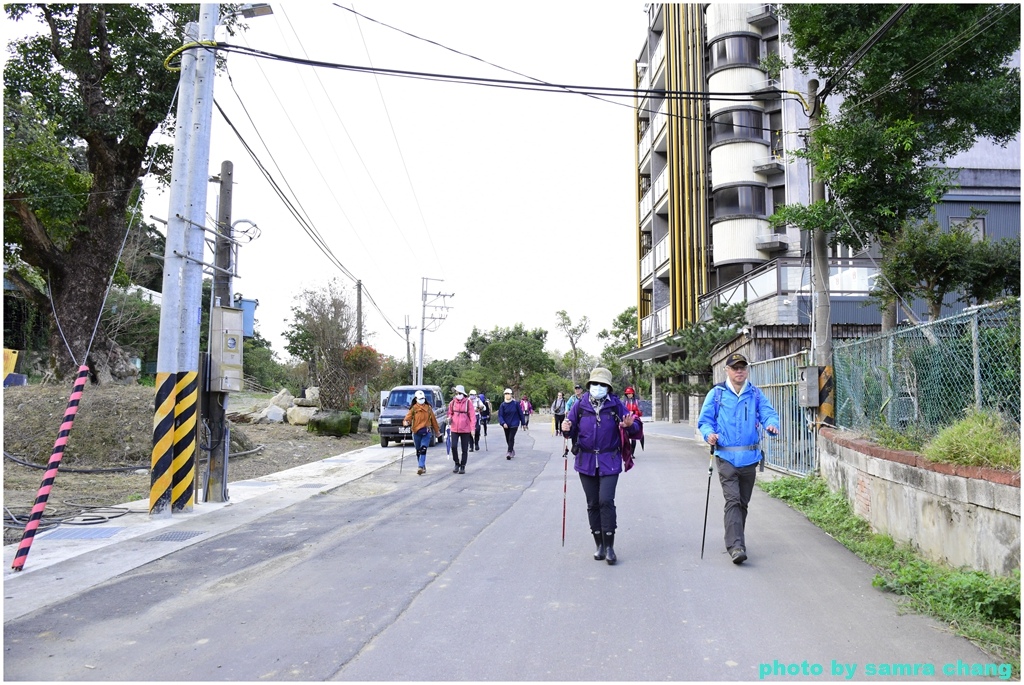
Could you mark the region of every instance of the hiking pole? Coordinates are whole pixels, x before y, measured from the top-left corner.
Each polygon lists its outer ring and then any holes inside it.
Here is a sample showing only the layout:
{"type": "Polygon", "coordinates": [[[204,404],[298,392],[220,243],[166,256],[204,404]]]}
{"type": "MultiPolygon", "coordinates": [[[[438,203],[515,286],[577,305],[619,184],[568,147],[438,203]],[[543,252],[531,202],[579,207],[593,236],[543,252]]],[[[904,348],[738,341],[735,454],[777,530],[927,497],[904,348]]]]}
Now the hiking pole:
{"type": "Polygon", "coordinates": [[[703,556],[705,544],[707,519],[709,505],[710,493],[711,478],[713,471],[714,445],[710,445],[710,455],[708,473],[708,483],[704,523],[704,531],[702,536],[701,555],[702,560],[703,556]]]}
{"type": "Polygon", "coordinates": [[[402,472],[402,470],[404,466],[404,440],[402,440],[401,443],[402,446],[400,464],[400,475],[402,472]]]}
{"type": "Polygon", "coordinates": [[[562,547],[564,548],[566,525],[566,512],[567,490],[567,486],[568,446],[565,438],[563,438],[563,451],[564,469],[563,492],[563,510],[562,533],[562,547]]]}

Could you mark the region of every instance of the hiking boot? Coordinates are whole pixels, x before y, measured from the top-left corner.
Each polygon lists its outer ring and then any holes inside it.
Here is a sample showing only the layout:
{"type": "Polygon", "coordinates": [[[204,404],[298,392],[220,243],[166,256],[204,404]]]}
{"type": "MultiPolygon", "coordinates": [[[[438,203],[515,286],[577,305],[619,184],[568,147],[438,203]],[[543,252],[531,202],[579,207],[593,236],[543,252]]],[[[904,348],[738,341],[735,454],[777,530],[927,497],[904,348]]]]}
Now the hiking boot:
{"type": "Polygon", "coordinates": [[[605,545],[602,532],[593,532],[594,539],[597,546],[596,552],[594,554],[593,558],[598,561],[605,560],[606,555],[605,552],[605,545]]]}
{"type": "Polygon", "coordinates": [[[738,565],[744,562],[747,558],[744,548],[738,547],[731,550],[730,553],[733,563],[738,565]]]}
{"type": "Polygon", "coordinates": [[[465,468],[464,466],[460,466],[458,470],[458,473],[463,474],[465,474],[465,468]]]}
{"type": "Polygon", "coordinates": [[[423,475],[425,472],[425,468],[421,467],[417,469],[417,474],[419,475],[423,475]]]}
{"type": "Polygon", "coordinates": [[[469,453],[474,451],[474,447],[475,446],[471,445],[468,448],[469,453]]]}
{"type": "Polygon", "coordinates": [[[459,473],[459,469],[460,469],[459,465],[456,463],[453,470],[453,473],[459,473]]]}
{"type": "Polygon", "coordinates": [[[474,447],[474,448],[476,451],[480,451],[480,448],[478,443],[476,443],[474,447]]]}
{"type": "Polygon", "coordinates": [[[604,536],[605,544],[605,553],[606,563],[610,565],[615,565],[617,561],[617,557],[613,548],[615,533],[613,532],[605,532],[604,536]]]}
{"type": "Polygon", "coordinates": [[[510,450],[508,453],[507,451],[506,458],[507,460],[511,460],[512,456],[512,452],[510,450]]]}

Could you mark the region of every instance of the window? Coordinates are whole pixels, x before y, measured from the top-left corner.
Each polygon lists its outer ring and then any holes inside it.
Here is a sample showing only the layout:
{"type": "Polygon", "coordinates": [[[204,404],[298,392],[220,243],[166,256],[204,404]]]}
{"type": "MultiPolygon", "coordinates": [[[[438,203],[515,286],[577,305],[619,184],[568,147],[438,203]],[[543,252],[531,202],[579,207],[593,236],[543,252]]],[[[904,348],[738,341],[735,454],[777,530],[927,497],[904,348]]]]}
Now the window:
{"type": "Polygon", "coordinates": [[[741,35],[728,37],[714,43],[710,46],[711,62],[711,71],[728,66],[758,66],[760,55],[760,41],[758,37],[741,35]]]}
{"type": "Polygon", "coordinates": [[[777,111],[769,113],[769,122],[771,153],[773,158],[780,158],[784,156],[784,150],[782,124],[782,115],[781,111],[777,111]]]}
{"type": "Polygon", "coordinates": [[[765,51],[766,55],[779,55],[779,39],[777,36],[765,40],[765,51]]]}
{"type": "Polygon", "coordinates": [[[949,228],[952,229],[957,226],[962,225],[968,232],[973,233],[975,242],[983,239],[985,235],[985,219],[982,217],[951,217],[949,219],[949,228]]]}
{"type": "Polygon", "coordinates": [[[713,218],[737,215],[765,215],[765,188],[760,186],[736,186],[713,191],[713,218]]]}
{"type": "Polygon", "coordinates": [[[785,186],[778,186],[770,189],[772,200],[772,211],[773,213],[777,211],[785,205],[786,195],[786,190],[785,186]]]}
{"type": "Polygon", "coordinates": [[[763,113],[759,110],[735,110],[716,114],[712,119],[712,144],[721,141],[739,138],[745,139],[762,140],[764,136],[763,125],[763,113]]]}

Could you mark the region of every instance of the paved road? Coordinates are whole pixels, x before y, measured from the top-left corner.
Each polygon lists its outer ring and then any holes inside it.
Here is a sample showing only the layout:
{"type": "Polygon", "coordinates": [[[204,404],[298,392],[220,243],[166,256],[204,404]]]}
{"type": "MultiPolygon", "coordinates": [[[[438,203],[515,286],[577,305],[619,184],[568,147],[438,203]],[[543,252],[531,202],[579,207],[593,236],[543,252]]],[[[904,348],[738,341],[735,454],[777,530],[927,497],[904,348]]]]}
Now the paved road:
{"type": "MultiPolygon", "coordinates": [[[[619,483],[618,566],[594,561],[581,488],[569,465],[566,546],[561,545],[564,466],[560,441],[538,420],[531,432],[519,434],[516,459],[505,461],[499,431],[491,431],[489,452],[471,454],[466,475],[453,475],[441,446],[431,450],[425,477],[392,463],[348,484],[257,515],[250,510],[243,523],[4,622],[4,680],[188,680],[543,680],[736,680],[791,679],[805,669],[812,679],[842,680],[832,667],[855,665],[853,680],[872,679],[868,666],[919,664],[923,680],[941,679],[944,664],[990,662],[982,652],[925,617],[901,613],[893,597],[871,588],[873,570],[785,505],[755,490],[748,527],[749,562],[732,565],[722,546],[721,493],[714,479],[705,558],[699,558],[707,476],[707,452],[699,443],[651,434],[635,468],[619,483]]],[[[130,549],[127,541],[90,553],[66,568],[113,563],[130,549]]],[[[398,457],[399,448],[374,446],[372,454],[398,457]]],[[[209,517],[232,516],[230,507],[209,517]]]]}

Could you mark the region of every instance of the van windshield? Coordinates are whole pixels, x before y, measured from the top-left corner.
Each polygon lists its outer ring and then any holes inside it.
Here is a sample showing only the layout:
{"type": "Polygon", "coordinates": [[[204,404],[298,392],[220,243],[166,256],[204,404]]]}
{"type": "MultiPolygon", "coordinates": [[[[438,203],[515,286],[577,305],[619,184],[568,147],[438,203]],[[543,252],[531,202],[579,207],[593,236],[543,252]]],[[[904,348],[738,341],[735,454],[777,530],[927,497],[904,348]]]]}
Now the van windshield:
{"type": "MultiPolygon", "coordinates": [[[[397,389],[392,391],[388,398],[387,407],[394,407],[409,408],[415,400],[415,390],[407,389],[397,389]]],[[[431,391],[425,390],[424,392],[428,405],[433,405],[433,395],[431,391]]]]}

